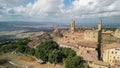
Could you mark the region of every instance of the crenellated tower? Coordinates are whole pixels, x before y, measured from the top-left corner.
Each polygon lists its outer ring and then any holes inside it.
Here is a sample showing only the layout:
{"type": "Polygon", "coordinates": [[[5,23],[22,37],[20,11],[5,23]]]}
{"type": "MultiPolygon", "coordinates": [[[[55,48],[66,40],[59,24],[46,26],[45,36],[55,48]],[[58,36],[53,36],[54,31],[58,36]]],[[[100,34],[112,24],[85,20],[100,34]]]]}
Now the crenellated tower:
{"type": "Polygon", "coordinates": [[[102,21],[101,18],[98,22],[98,31],[102,31],[102,21]]]}

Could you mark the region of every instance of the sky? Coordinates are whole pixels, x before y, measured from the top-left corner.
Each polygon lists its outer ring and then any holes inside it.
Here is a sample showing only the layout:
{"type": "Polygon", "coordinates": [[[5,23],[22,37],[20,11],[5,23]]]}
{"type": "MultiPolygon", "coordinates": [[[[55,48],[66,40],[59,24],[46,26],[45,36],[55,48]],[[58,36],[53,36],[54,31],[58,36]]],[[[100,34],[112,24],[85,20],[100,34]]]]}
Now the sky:
{"type": "Polygon", "coordinates": [[[95,22],[99,19],[101,19],[105,22],[111,23],[120,22],[120,0],[0,0],[0,21],[29,21],[46,22],[60,22],[58,23],[70,22],[71,20],[75,20],[75,21],[84,23],[87,22],[95,22]]]}

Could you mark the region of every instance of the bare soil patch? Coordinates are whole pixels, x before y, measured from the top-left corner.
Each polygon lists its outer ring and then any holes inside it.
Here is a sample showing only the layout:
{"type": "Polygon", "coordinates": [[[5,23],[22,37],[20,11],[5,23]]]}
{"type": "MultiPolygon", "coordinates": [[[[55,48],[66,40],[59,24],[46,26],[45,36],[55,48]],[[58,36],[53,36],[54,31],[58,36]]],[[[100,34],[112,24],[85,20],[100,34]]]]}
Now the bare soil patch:
{"type": "MultiPolygon", "coordinates": [[[[56,65],[48,63],[44,64],[41,64],[36,61],[36,59],[30,56],[25,56],[21,55],[23,56],[20,55],[20,56],[17,54],[5,53],[7,54],[0,55],[0,60],[3,62],[4,59],[7,60],[5,59],[10,60],[14,63],[20,66],[28,66],[28,68],[65,68],[61,65],[56,65]]],[[[9,68],[23,68],[25,67],[17,67],[12,65],[8,63],[8,64],[5,65],[6,66],[9,68]],[[13,67],[11,67],[11,66],[12,66],[13,67]]],[[[0,64],[4,66],[4,64],[3,65],[2,63],[0,64]]],[[[1,68],[1,67],[0,66],[0,68],[1,68]]]]}
{"type": "Polygon", "coordinates": [[[20,56],[20,59],[28,62],[32,62],[36,60],[32,57],[28,56],[20,56]]]}

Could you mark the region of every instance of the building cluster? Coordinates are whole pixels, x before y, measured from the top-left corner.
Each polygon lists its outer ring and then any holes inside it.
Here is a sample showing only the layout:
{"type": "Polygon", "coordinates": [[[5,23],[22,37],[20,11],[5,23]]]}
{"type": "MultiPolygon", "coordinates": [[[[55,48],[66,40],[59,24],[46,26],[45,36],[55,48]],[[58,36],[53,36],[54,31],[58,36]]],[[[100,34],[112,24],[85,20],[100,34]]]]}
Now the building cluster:
{"type": "Polygon", "coordinates": [[[60,32],[57,28],[53,33],[58,35],[55,36],[59,36],[60,37],[56,37],[58,38],[54,40],[62,47],[71,48],[77,52],[75,53],[79,56],[83,57],[86,62],[87,62],[89,67],[92,68],[119,68],[120,66],[120,29],[116,29],[116,31],[107,30],[103,28],[102,27],[102,20],[99,20],[98,23],[98,27],[97,29],[93,29],[89,28],[91,29],[82,28],[83,30],[76,31],[75,25],[75,21],[73,20],[72,20],[70,29],[68,30],[62,30],[60,32]],[[61,38],[59,35],[62,35],[61,38]]]}
{"type": "Polygon", "coordinates": [[[36,48],[39,44],[47,40],[51,40],[52,38],[50,34],[45,32],[44,33],[38,36],[30,37],[28,38],[31,40],[28,44],[28,46],[32,48],[36,48]]]}

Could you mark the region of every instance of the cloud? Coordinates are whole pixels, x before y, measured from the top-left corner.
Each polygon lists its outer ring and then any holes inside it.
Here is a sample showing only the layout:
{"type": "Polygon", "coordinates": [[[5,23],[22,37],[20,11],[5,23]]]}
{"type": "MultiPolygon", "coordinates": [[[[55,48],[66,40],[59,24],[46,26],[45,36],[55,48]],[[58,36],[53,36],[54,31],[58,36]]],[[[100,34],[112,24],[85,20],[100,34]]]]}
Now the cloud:
{"type": "Polygon", "coordinates": [[[3,3],[11,5],[20,4],[26,1],[24,0],[4,0],[0,1],[2,3],[3,3]]]}
{"type": "Polygon", "coordinates": [[[74,19],[88,18],[105,17],[116,16],[120,16],[120,0],[73,0],[70,2],[71,4],[67,9],[65,6],[64,0],[35,0],[35,2],[34,3],[30,2],[25,5],[21,5],[25,2],[25,0],[5,0],[3,1],[4,0],[0,1],[1,5],[0,3],[0,15],[4,16],[5,18],[5,16],[8,17],[6,16],[13,18],[11,17],[15,18],[15,16],[17,16],[19,20],[20,17],[27,20],[31,18],[32,19],[37,20],[35,19],[42,20],[52,20],[56,21],[61,20],[59,21],[64,20],[68,20],[73,18],[74,19]],[[17,6],[10,7],[6,4],[17,4],[17,6]],[[18,5],[19,3],[20,5],[18,5]]]}
{"type": "Polygon", "coordinates": [[[63,5],[62,0],[43,0],[45,1],[41,0],[37,0],[31,7],[30,4],[28,4],[29,6],[27,6],[28,11],[30,6],[31,8],[32,7],[30,12],[29,13],[30,15],[41,16],[39,17],[44,16],[52,15],[56,15],[60,13],[61,13],[62,7],[62,3],[63,5]]]}
{"type": "Polygon", "coordinates": [[[67,12],[71,14],[73,14],[73,16],[78,17],[79,15],[79,19],[81,17],[85,18],[84,17],[86,18],[87,17],[97,17],[112,16],[118,14],[120,15],[120,7],[117,6],[120,6],[120,4],[117,3],[120,3],[120,0],[74,0],[73,5],[67,12]]]}
{"type": "Polygon", "coordinates": [[[7,19],[9,16],[11,19],[15,17],[13,17],[16,13],[17,12],[13,9],[15,5],[17,5],[25,1],[26,0],[1,0],[0,3],[0,13],[1,19],[7,19]]]}

